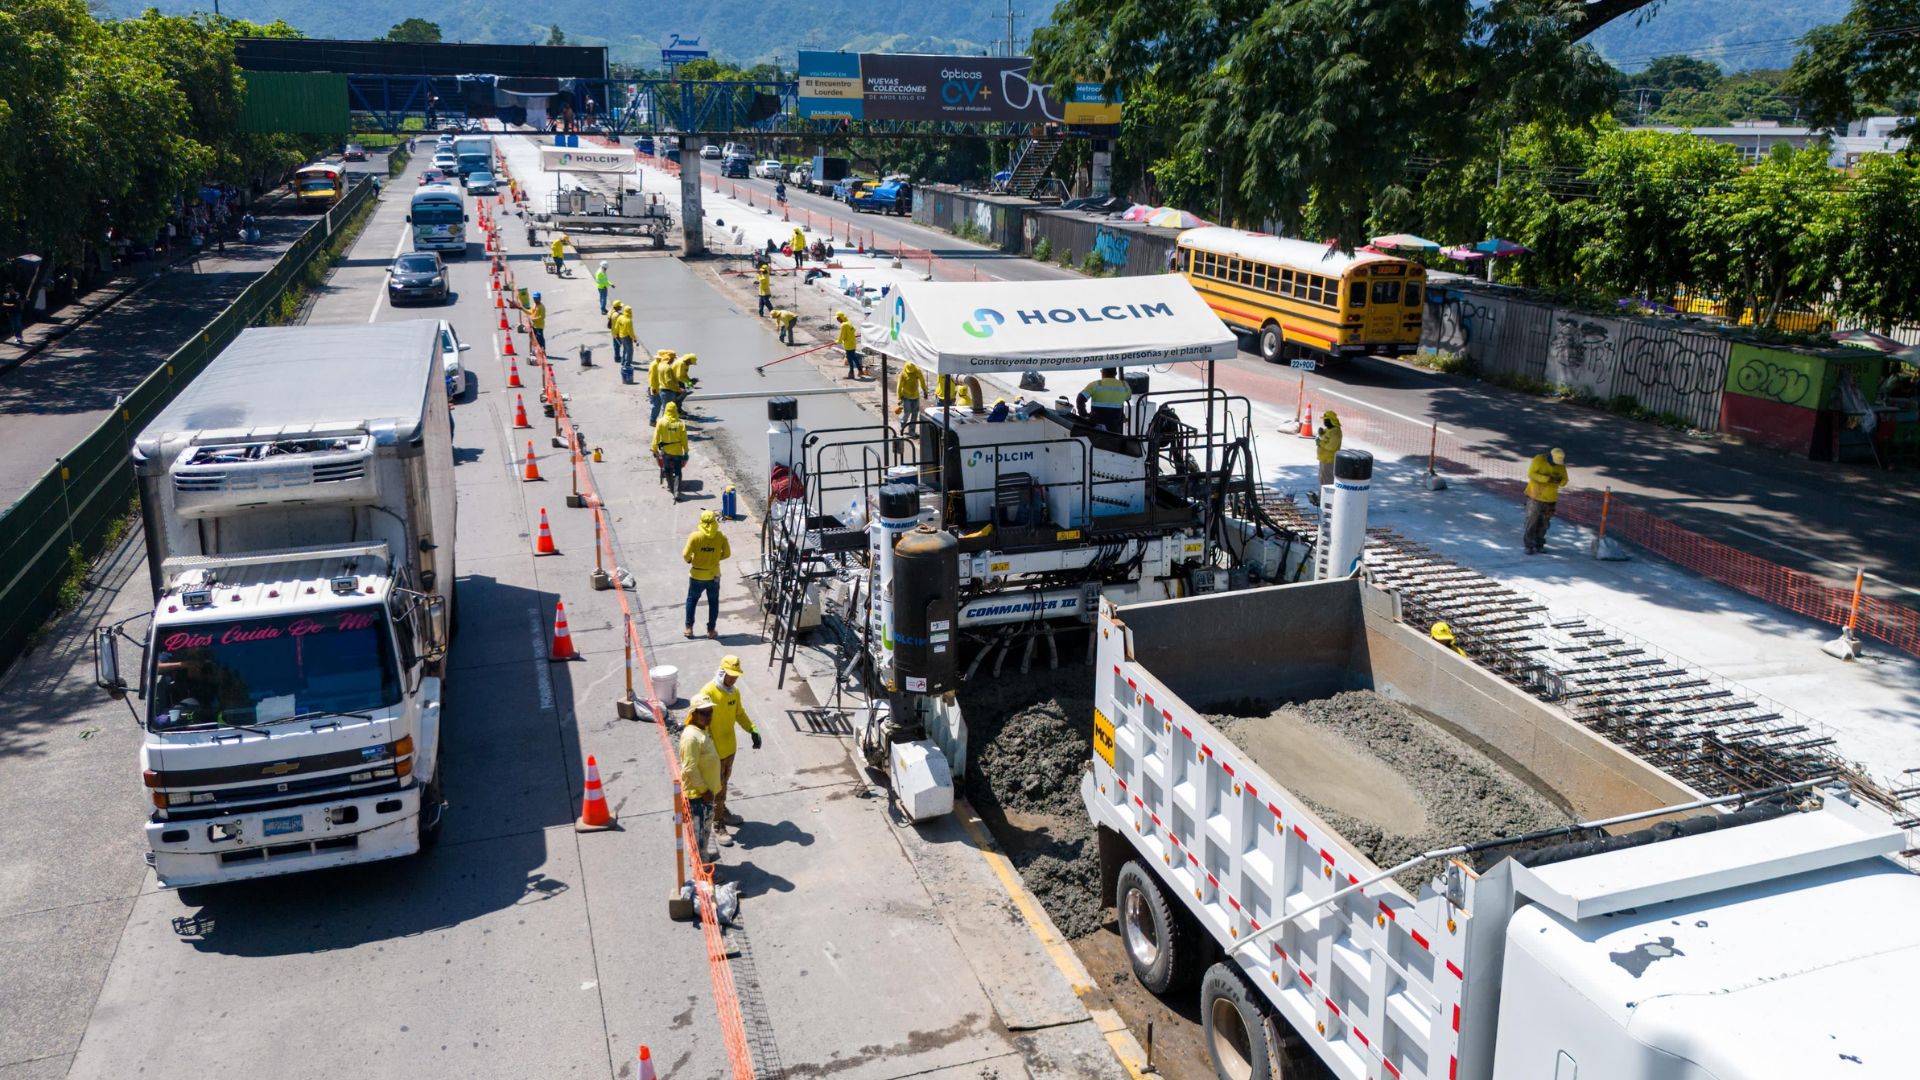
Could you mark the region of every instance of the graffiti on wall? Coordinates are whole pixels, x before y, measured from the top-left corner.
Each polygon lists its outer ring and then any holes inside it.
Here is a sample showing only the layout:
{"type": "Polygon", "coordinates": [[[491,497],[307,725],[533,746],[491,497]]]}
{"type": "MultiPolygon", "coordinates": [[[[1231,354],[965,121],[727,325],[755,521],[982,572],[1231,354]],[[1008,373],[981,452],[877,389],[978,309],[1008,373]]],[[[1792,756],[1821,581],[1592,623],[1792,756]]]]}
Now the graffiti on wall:
{"type": "Polygon", "coordinates": [[[1452,289],[1430,289],[1426,296],[1428,310],[1423,329],[1423,345],[1431,349],[1447,351],[1464,357],[1479,358],[1474,343],[1479,342],[1482,353],[1497,331],[1498,314],[1493,304],[1485,299],[1452,289]]]}
{"type": "Polygon", "coordinates": [[[1726,376],[1728,343],[1720,339],[1628,323],[1626,336],[1619,348],[1619,370],[1612,393],[1632,395],[1641,404],[1656,411],[1680,415],[1696,426],[1707,427],[1717,422],[1719,401],[1726,376]]]}
{"type": "Polygon", "coordinates": [[[973,226],[985,234],[992,235],[994,231],[993,210],[991,204],[983,203],[975,203],[972,209],[973,226]]]}
{"type": "Polygon", "coordinates": [[[1584,317],[1575,313],[1555,314],[1553,329],[1548,343],[1547,380],[1554,384],[1580,388],[1601,396],[1609,396],[1616,362],[1616,348],[1613,337],[1616,324],[1611,320],[1584,317]]]}
{"type": "Polygon", "coordinates": [[[1119,268],[1127,266],[1129,249],[1131,245],[1131,236],[1105,226],[1100,226],[1096,230],[1092,249],[1108,267],[1119,268]]]}
{"type": "Polygon", "coordinates": [[[1728,391],[1745,396],[1806,408],[1818,408],[1824,364],[1820,358],[1737,344],[1733,349],[1725,386],[1728,391]]]}

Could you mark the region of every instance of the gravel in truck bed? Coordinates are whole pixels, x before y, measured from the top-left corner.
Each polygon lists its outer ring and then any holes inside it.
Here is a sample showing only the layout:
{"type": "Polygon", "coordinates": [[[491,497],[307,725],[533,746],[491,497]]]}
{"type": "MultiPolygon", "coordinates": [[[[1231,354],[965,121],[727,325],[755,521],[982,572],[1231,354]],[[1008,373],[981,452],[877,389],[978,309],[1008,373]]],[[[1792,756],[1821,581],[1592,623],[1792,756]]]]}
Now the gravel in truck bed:
{"type": "MultiPolygon", "coordinates": [[[[1411,709],[1371,691],[1355,691],[1276,708],[1249,703],[1230,707],[1232,715],[1208,715],[1207,720],[1382,870],[1423,852],[1464,842],[1517,835],[1568,823],[1572,818],[1552,801],[1472,747],[1411,709]]],[[[1422,865],[1400,876],[1400,883],[1411,891],[1433,876],[1435,867],[1422,865]]]]}

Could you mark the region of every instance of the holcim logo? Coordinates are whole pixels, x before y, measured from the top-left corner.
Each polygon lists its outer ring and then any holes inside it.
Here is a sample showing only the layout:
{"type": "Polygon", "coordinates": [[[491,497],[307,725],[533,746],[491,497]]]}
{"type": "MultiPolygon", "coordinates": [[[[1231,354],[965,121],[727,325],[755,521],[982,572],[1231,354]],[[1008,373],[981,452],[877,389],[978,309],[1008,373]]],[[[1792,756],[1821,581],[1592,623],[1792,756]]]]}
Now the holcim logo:
{"type": "Polygon", "coordinates": [[[997,310],[986,308],[978,308],[973,314],[972,319],[962,323],[963,330],[971,336],[984,339],[993,336],[996,326],[1004,324],[1006,318],[997,310]]]}
{"type": "Polygon", "coordinates": [[[896,296],[894,301],[890,331],[890,340],[895,341],[899,339],[900,329],[904,322],[905,312],[904,297],[896,296]]]}

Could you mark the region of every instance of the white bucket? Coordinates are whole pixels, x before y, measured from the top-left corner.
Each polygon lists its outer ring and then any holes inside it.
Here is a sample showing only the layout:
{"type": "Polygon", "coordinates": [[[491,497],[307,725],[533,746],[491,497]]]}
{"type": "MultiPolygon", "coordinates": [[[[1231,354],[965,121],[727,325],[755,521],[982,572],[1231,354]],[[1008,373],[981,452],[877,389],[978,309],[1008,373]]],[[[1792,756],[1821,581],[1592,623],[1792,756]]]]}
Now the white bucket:
{"type": "Polygon", "coordinates": [[[677,682],[678,670],[676,666],[664,665],[651,668],[649,674],[653,695],[664,706],[670,707],[677,699],[677,682]]]}

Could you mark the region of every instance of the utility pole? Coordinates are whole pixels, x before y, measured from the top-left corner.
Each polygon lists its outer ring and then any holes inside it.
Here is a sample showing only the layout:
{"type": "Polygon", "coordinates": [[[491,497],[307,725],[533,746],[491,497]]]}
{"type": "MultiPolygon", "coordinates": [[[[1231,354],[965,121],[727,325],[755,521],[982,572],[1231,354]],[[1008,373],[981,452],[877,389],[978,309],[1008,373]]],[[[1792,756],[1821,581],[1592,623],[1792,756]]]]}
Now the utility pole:
{"type": "Polygon", "coordinates": [[[1013,0],[1008,0],[1006,11],[1006,57],[1011,58],[1016,56],[1018,51],[1015,25],[1016,17],[1025,14],[1015,10],[1013,0]]]}

